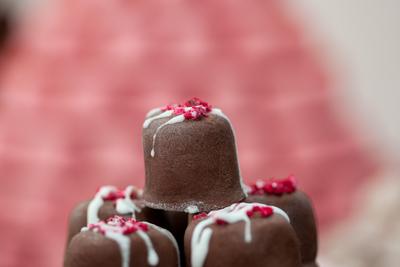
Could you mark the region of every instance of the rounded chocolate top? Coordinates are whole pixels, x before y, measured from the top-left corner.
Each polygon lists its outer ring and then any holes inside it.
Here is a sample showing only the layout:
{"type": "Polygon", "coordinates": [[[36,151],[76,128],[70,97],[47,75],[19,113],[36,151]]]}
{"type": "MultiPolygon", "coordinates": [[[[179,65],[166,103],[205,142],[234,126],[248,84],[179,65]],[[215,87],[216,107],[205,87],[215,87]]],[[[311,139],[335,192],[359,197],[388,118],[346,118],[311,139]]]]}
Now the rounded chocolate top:
{"type": "Polygon", "coordinates": [[[146,179],[143,197],[147,205],[154,208],[192,213],[220,208],[242,200],[246,194],[243,189],[239,170],[234,133],[230,123],[226,116],[218,109],[212,107],[203,101],[196,99],[181,105],[171,105],[161,109],[152,111],[144,123],[143,134],[143,139],[146,179]]]}
{"type": "Polygon", "coordinates": [[[297,188],[296,181],[292,175],[288,177],[280,180],[274,179],[269,179],[259,180],[249,186],[249,196],[245,199],[248,203],[257,202],[278,207],[285,211],[288,215],[291,221],[292,226],[295,231],[300,242],[300,249],[303,263],[309,263],[313,264],[316,260],[317,254],[318,243],[316,222],[311,201],[306,194],[297,188]]]}
{"type": "Polygon", "coordinates": [[[220,210],[213,211],[207,214],[203,213],[194,216],[185,234],[185,249],[187,260],[187,264],[192,267],[223,266],[259,266],[294,267],[300,266],[300,259],[297,240],[293,230],[290,225],[288,217],[285,212],[276,207],[264,205],[259,203],[239,203],[220,210]]]}
{"type": "Polygon", "coordinates": [[[161,266],[179,266],[179,253],[175,239],[168,231],[159,227],[146,222],[140,222],[130,218],[126,218],[119,216],[113,216],[106,220],[94,224],[90,224],[82,229],[82,232],[74,237],[68,247],[64,264],[65,267],[97,267],[102,266],[107,267],[161,266]]]}

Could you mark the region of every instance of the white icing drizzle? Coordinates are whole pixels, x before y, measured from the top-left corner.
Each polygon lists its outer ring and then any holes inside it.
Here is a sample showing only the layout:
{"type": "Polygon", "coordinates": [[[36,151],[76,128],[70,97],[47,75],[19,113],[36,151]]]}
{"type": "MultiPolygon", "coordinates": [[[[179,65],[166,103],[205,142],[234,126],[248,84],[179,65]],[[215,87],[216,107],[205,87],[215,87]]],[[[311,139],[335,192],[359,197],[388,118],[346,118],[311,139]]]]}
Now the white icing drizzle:
{"type": "Polygon", "coordinates": [[[180,266],[180,253],[179,248],[177,242],[175,238],[172,234],[172,233],[167,230],[156,225],[155,224],[147,223],[147,224],[155,229],[166,236],[166,237],[170,239],[174,246],[176,250],[177,254],[178,263],[178,267],[180,266]]]}
{"type": "MultiPolygon", "coordinates": [[[[107,185],[108,186],[102,186],[90,202],[87,209],[87,224],[91,224],[98,223],[100,220],[98,216],[98,212],[104,203],[104,198],[112,192],[116,192],[119,190],[115,186],[111,186],[107,185]]],[[[133,186],[127,186],[124,192],[124,198],[116,199],[116,211],[120,214],[125,214],[132,213],[132,217],[134,218],[136,217],[135,213],[142,210],[131,200],[131,194],[137,189],[133,186]]]]}
{"type": "Polygon", "coordinates": [[[147,248],[147,254],[148,252],[147,259],[148,263],[152,266],[156,266],[158,264],[159,260],[159,258],[149,237],[146,232],[141,231],[137,231],[138,236],[143,240],[147,248]]]}
{"type": "MultiPolygon", "coordinates": [[[[120,250],[122,265],[122,267],[129,267],[130,257],[130,251],[131,241],[129,236],[125,235],[121,232],[121,228],[101,222],[101,229],[104,230],[104,235],[108,238],[113,240],[117,243],[120,250]]],[[[82,227],[81,232],[89,231],[91,230],[87,227],[82,227]]],[[[94,232],[98,232],[97,228],[96,230],[95,228],[94,232]]]]}
{"type": "MultiPolygon", "coordinates": [[[[154,151],[155,142],[158,132],[164,127],[168,125],[169,125],[182,122],[186,119],[185,118],[183,114],[176,116],[172,118],[163,124],[158,127],[155,132],[153,136],[152,147],[151,153],[151,157],[154,157],[155,155],[155,149],[154,151]]],[[[160,115],[162,115],[161,113],[160,115]]]]}
{"type": "Polygon", "coordinates": [[[192,214],[197,213],[199,212],[199,208],[195,205],[191,205],[187,206],[184,210],[187,214],[188,213],[192,214]]]}
{"type": "Polygon", "coordinates": [[[153,121],[164,118],[168,117],[173,115],[173,110],[168,110],[156,116],[150,117],[145,120],[143,124],[143,128],[148,128],[153,121]]]}
{"type": "Polygon", "coordinates": [[[162,111],[162,109],[158,107],[159,108],[154,108],[149,111],[146,115],[145,118],[148,118],[153,116],[158,113],[162,111]]]}
{"type": "MultiPolygon", "coordinates": [[[[267,205],[256,203],[237,203],[220,210],[212,211],[207,215],[210,216],[197,224],[193,232],[191,242],[191,263],[192,267],[202,267],[206,259],[208,253],[210,240],[212,236],[212,229],[207,227],[213,224],[219,219],[225,221],[230,224],[242,221],[245,223],[244,236],[244,240],[248,243],[252,241],[251,230],[251,221],[246,212],[250,210],[255,206],[267,207],[267,205]]],[[[281,215],[289,222],[290,222],[289,218],[283,210],[273,206],[268,206],[272,208],[274,213],[281,215]]]]}
{"type": "Polygon", "coordinates": [[[90,202],[87,209],[87,224],[93,224],[99,222],[100,220],[98,216],[98,212],[104,202],[103,198],[107,196],[110,192],[117,191],[117,188],[113,186],[104,186],[99,189],[99,190],[94,197],[90,202]]]}
{"type": "Polygon", "coordinates": [[[120,249],[122,263],[122,267],[129,267],[130,257],[130,247],[131,245],[129,236],[126,236],[120,233],[113,232],[107,231],[105,234],[106,237],[111,239],[115,241],[118,245],[120,249]]]}
{"type": "MultiPolygon", "coordinates": [[[[185,118],[183,114],[179,115],[177,115],[158,127],[155,132],[153,136],[152,146],[151,153],[151,157],[155,157],[155,142],[158,132],[165,126],[185,121],[185,118]]],[[[168,110],[156,116],[146,119],[143,125],[144,128],[148,128],[151,123],[155,120],[168,117],[173,115],[174,114],[173,110],[168,110]]],[[[220,109],[213,108],[211,112],[211,114],[221,116],[227,119],[227,118],[222,112],[220,109]]],[[[186,112],[192,109],[192,107],[185,107],[184,110],[186,112]]],[[[192,111],[192,116],[196,116],[196,111],[192,111]]],[[[155,113],[155,111],[150,111],[151,115],[155,113]]]]}
{"type": "Polygon", "coordinates": [[[230,124],[230,121],[228,117],[223,113],[221,109],[217,108],[212,108],[211,113],[212,114],[222,117],[228,121],[230,124]]]}
{"type": "Polygon", "coordinates": [[[142,210],[132,201],[131,196],[131,194],[137,189],[133,186],[127,186],[125,190],[124,191],[124,198],[120,199],[117,199],[116,204],[116,211],[120,214],[125,214],[132,213],[132,218],[136,219],[136,212],[140,212],[142,210]]]}
{"type": "MultiPolygon", "coordinates": [[[[129,267],[130,257],[131,238],[127,235],[123,234],[123,228],[117,225],[113,225],[112,223],[99,222],[100,229],[104,231],[104,236],[113,240],[118,244],[120,250],[122,262],[122,267],[129,267]]],[[[140,229],[135,232],[144,242],[147,249],[147,261],[149,265],[154,266],[158,265],[159,261],[159,257],[155,250],[152,242],[146,231],[140,230],[140,229]]],[[[146,222],[142,222],[157,230],[172,240],[173,244],[177,247],[176,241],[172,235],[167,231],[161,228],[157,227],[152,224],[146,222]]],[[[89,227],[83,227],[80,232],[89,231],[89,227]]],[[[97,232],[100,230],[94,229],[91,231],[97,232]]],[[[178,253],[178,261],[179,259],[179,251],[178,253]]]]}

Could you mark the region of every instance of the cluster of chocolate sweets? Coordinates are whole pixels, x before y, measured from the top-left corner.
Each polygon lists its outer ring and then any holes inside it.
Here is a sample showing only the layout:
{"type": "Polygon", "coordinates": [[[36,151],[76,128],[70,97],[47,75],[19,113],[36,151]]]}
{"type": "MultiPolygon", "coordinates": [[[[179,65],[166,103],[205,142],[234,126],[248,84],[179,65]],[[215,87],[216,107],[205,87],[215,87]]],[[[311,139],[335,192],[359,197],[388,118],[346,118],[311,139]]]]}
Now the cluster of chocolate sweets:
{"type": "Polygon", "coordinates": [[[297,188],[296,181],[293,175],[283,179],[263,179],[251,185],[244,185],[240,174],[234,133],[229,119],[218,109],[195,97],[183,104],[177,104],[151,110],[147,115],[143,125],[143,139],[145,166],[145,187],[143,191],[133,186],[120,190],[113,186],[102,186],[92,199],[79,204],[72,212],[70,217],[64,267],[140,267],[145,266],[174,267],[178,266],[205,267],[244,266],[261,267],[316,267],[317,245],[317,231],[312,206],[307,196],[297,188]]]}

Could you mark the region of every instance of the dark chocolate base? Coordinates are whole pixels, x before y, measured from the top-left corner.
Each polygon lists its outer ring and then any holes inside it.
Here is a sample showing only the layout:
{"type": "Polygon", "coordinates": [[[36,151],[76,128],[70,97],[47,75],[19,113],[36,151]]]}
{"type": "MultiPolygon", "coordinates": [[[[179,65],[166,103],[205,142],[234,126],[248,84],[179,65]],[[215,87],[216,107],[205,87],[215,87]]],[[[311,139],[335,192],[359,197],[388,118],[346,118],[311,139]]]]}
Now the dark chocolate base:
{"type": "MultiPolygon", "coordinates": [[[[122,265],[121,253],[117,243],[113,240],[102,235],[91,231],[81,232],[73,237],[68,247],[64,263],[64,267],[121,267],[122,265]]],[[[172,242],[164,235],[150,227],[148,234],[153,244],[155,250],[159,257],[159,263],[156,267],[178,267],[178,257],[176,249],[172,242]]],[[[130,260],[130,267],[145,266],[149,266],[147,259],[147,248],[141,238],[136,234],[131,234],[130,237],[131,241],[130,260]]]]}
{"type": "MultiPolygon", "coordinates": [[[[242,222],[226,225],[213,225],[210,227],[213,232],[210,243],[207,257],[204,263],[203,267],[224,267],[228,266],[245,267],[301,267],[301,264],[298,241],[294,231],[288,222],[281,215],[273,215],[268,218],[255,218],[251,220],[252,240],[249,244],[244,241],[244,223],[242,222]]],[[[191,238],[195,227],[201,220],[191,222],[185,233],[185,244],[186,260],[187,266],[191,266],[191,238]]]]}
{"type": "Polygon", "coordinates": [[[309,263],[315,261],[317,254],[317,248],[318,244],[317,239],[317,229],[313,210],[310,199],[308,197],[304,192],[298,190],[290,194],[284,194],[280,196],[264,194],[265,195],[251,195],[246,198],[246,202],[250,203],[255,202],[275,206],[280,208],[286,212],[291,220],[291,224],[297,235],[300,242],[300,249],[303,263],[309,263]]]}
{"type": "Polygon", "coordinates": [[[155,157],[150,156],[153,145],[153,136],[159,126],[168,121],[171,117],[161,119],[153,121],[148,128],[143,128],[143,141],[146,179],[143,197],[147,206],[157,209],[183,212],[190,206],[196,206],[199,212],[222,208],[239,201],[243,200],[246,196],[241,186],[234,134],[230,124],[225,118],[211,114],[207,117],[194,121],[185,121],[163,127],[158,133],[155,143],[155,157]]]}
{"type": "MultiPolygon", "coordinates": [[[[72,238],[80,232],[81,228],[87,225],[87,209],[90,201],[84,201],[76,206],[71,213],[69,219],[68,232],[67,243],[69,243],[72,238]]],[[[164,217],[163,211],[159,210],[155,210],[147,207],[142,203],[135,201],[136,204],[141,208],[141,212],[136,212],[136,219],[139,221],[146,221],[158,225],[162,227],[166,224],[164,217]]],[[[126,214],[119,214],[116,210],[114,205],[112,201],[106,201],[100,209],[98,215],[100,220],[104,220],[114,215],[119,215],[125,217],[132,217],[132,213],[126,214]]]]}

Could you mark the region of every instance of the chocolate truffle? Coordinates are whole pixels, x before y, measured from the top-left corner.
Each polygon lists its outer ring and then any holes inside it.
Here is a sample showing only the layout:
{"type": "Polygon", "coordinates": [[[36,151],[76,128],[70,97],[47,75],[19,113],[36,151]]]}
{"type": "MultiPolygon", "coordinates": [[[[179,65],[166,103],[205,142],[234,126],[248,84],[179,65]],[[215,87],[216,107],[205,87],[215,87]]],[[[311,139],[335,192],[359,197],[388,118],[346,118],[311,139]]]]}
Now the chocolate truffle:
{"type": "Polygon", "coordinates": [[[146,178],[143,196],[147,206],[159,209],[175,211],[184,211],[188,213],[195,213],[201,211],[208,211],[226,206],[242,200],[246,195],[242,185],[238,162],[234,133],[228,118],[218,109],[212,107],[207,103],[195,98],[181,105],[169,105],[163,108],[155,109],[149,112],[143,126],[143,140],[146,178]]]}
{"type": "Polygon", "coordinates": [[[104,186],[99,188],[98,192],[96,194],[91,200],[82,202],[75,207],[71,213],[69,219],[67,244],[71,240],[73,236],[80,232],[81,228],[89,224],[93,224],[106,219],[114,215],[119,215],[125,217],[129,217],[150,222],[162,226],[164,225],[164,215],[162,211],[152,209],[145,206],[143,200],[141,199],[142,191],[133,186],[127,186],[125,190],[120,190],[113,186],[104,186]]]}
{"type": "Polygon", "coordinates": [[[127,218],[115,215],[104,221],[88,225],[78,234],[73,237],[68,247],[64,263],[64,267],[142,267],[146,266],[169,267],[179,267],[179,253],[176,242],[171,233],[166,230],[152,224],[145,222],[139,222],[131,218],[127,218]]]}
{"type": "Polygon", "coordinates": [[[185,233],[185,244],[186,260],[187,266],[196,267],[223,267],[227,266],[276,267],[300,267],[301,263],[298,242],[294,231],[289,223],[289,219],[285,212],[278,208],[257,203],[238,203],[223,209],[197,215],[194,216],[185,233]]]}
{"type": "Polygon", "coordinates": [[[256,202],[279,207],[287,213],[291,221],[291,223],[299,239],[301,255],[304,266],[317,266],[315,262],[317,254],[317,232],[314,214],[311,202],[305,193],[297,189],[295,177],[290,176],[286,178],[278,180],[276,179],[271,179],[259,180],[255,183],[249,186],[249,195],[246,200],[246,202],[256,202]]]}

